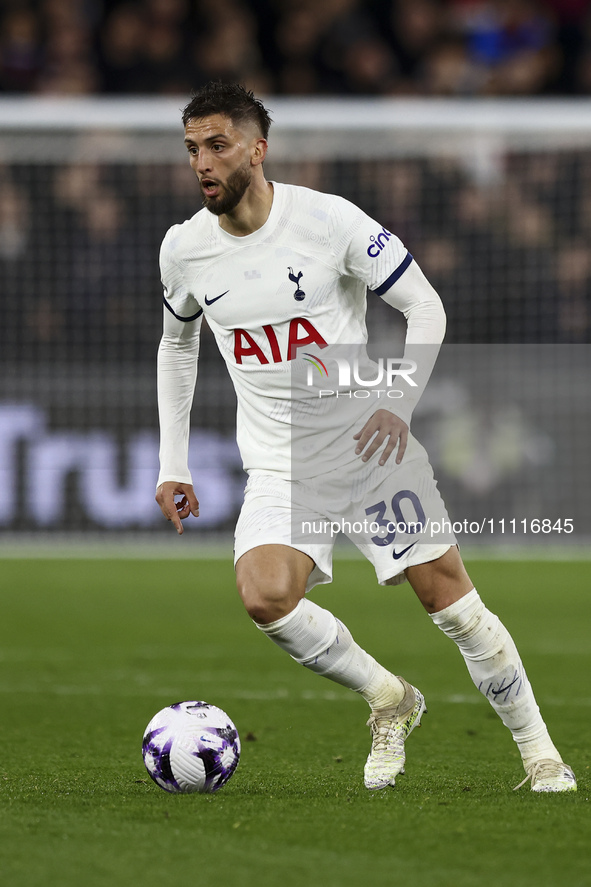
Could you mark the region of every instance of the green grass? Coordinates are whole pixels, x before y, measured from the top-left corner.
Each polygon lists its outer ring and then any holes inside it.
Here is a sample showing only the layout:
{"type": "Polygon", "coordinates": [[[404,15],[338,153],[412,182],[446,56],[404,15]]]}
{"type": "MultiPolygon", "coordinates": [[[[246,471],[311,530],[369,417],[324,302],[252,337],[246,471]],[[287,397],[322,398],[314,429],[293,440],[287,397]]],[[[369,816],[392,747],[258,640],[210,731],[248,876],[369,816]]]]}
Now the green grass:
{"type": "Polygon", "coordinates": [[[396,589],[378,588],[367,563],[337,562],[335,585],[314,591],[314,599],[337,613],[375,657],[422,688],[430,711],[409,741],[407,771],[395,788],[371,794],[363,788],[362,771],[369,744],[364,701],[297,666],[251,625],[235,594],[232,567],[228,561],[2,561],[1,566],[4,590],[0,620],[0,687],[3,758],[0,768],[0,882],[7,887],[115,887],[234,884],[238,887],[322,887],[408,883],[436,887],[530,887],[590,884],[589,742],[591,714],[588,596],[591,565],[584,563],[473,562],[468,569],[487,603],[508,624],[519,646],[555,741],[580,778],[577,795],[553,796],[511,791],[522,775],[519,757],[510,736],[472,685],[456,648],[430,622],[407,585],[396,589]],[[214,796],[170,796],[147,778],[139,753],[144,727],[156,711],[173,701],[202,698],[228,710],[243,738],[242,760],[234,778],[214,796]]]}

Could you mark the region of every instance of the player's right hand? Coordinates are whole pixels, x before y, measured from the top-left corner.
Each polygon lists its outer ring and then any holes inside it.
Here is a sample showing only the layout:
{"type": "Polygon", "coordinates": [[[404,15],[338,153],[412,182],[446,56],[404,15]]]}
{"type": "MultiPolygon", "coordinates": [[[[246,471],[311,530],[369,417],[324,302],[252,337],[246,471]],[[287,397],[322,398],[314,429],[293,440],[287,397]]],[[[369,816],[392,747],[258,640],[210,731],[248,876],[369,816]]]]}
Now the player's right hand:
{"type": "Polygon", "coordinates": [[[173,523],[179,535],[183,535],[183,527],[181,522],[192,513],[195,517],[199,517],[199,504],[191,484],[170,481],[162,483],[157,489],[156,499],[166,519],[173,523]],[[175,496],[181,496],[180,501],[175,501],[175,496]]]}

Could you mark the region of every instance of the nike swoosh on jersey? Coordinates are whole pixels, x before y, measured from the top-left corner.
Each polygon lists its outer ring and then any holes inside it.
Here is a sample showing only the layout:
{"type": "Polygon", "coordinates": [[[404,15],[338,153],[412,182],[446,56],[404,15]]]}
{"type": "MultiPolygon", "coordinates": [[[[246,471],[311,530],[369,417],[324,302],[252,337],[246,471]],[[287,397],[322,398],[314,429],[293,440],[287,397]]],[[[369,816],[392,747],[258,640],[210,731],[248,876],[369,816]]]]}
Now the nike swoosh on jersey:
{"type": "Polygon", "coordinates": [[[406,548],[401,551],[402,552],[396,553],[395,549],[393,549],[392,553],[392,557],[397,560],[401,558],[407,551],[415,545],[418,543],[414,542],[406,548]]]}
{"type": "Polygon", "coordinates": [[[221,298],[229,292],[230,291],[225,291],[225,292],[209,300],[207,296],[204,297],[205,305],[209,306],[221,298]]]}

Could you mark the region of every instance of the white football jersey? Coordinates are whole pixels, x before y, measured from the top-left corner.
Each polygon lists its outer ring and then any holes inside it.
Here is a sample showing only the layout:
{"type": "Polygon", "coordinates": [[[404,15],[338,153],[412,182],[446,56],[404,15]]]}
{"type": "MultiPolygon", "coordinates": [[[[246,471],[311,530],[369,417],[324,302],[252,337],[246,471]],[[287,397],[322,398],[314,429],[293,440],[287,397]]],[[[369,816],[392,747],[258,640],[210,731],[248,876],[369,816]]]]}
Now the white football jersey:
{"type": "Polygon", "coordinates": [[[205,208],[183,224],[173,226],[165,235],[160,256],[165,305],[178,319],[189,321],[206,317],[232,378],[237,396],[237,439],[246,471],[262,470],[290,477],[292,362],[306,354],[320,355],[327,345],[363,345],[366,341],[366,287],[380,294],[387,291],[405,271],[413,259],[398,238],[345,199],[296,186],[274,183],[274,199],[265,225],[248,236],[236,237],[221,229],[218,218],[205,208]]]}

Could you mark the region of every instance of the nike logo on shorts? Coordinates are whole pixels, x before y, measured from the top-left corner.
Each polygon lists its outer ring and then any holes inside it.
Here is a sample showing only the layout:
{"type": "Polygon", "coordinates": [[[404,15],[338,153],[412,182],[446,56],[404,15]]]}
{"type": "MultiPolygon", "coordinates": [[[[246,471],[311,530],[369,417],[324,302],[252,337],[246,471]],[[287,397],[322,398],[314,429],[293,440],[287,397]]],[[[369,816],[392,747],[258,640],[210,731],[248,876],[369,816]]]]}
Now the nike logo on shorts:
{"type": "Polygon", "coordinates": [[[392,551],[392,557],[397,560],[401,558],[407,551],[415,545],[418,544],[415,542],[410,545],[397,554],[394,548],[392,551]]]}
{"type": "Polygon", "coordinates": [[[209,306],[221,298],[229,292],[230,291],[225,291],[225,292],[209,300],[207,296],[205,296],[204,300],[206,305],[209,306]]]}

